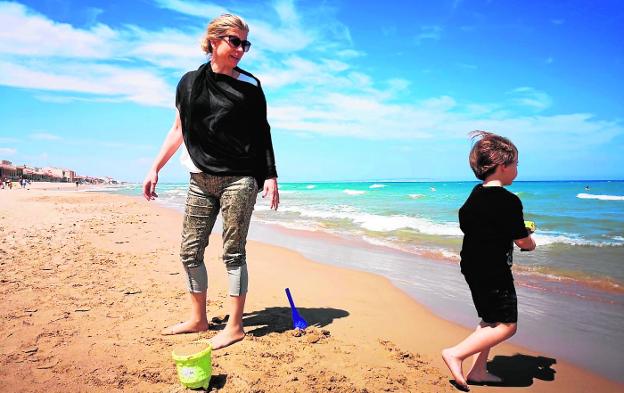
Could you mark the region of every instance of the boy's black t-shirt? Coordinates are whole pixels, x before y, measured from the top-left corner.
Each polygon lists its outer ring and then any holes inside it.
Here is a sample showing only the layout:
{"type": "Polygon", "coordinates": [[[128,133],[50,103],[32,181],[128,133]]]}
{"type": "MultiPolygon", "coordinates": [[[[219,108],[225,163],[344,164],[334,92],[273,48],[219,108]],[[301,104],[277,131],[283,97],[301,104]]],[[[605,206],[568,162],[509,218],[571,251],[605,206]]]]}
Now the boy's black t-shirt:
{"type": "Polygon", "coordinates": [[[511,271],[511,267],[513,260],[513,240],[526,238],[529,234],[524,224],[522,203],[518,197],[503,187],[484,187],[480,184],[475,186],[470,195],[459,211],[460,227],[464,234],[461,254],[461,270],[467,279],[476,282],[491,286],[503,286],[512,284],[513,278],[511,271]]]}

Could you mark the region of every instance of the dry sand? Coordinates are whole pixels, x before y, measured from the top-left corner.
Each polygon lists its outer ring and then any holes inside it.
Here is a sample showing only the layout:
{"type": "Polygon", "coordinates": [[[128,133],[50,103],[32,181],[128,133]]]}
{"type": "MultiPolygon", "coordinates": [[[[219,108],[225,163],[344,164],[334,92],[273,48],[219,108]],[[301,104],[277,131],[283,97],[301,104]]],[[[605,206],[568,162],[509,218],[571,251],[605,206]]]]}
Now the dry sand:
{"type": "MultiPolygon", "coordinates": [[[[0,392],[180,392],[185,390],[179,385],[171,357],[172,348],[200,338],[210,338],[223,326],[226,279],[220,256],[221,239],[213,237],[206,256],[210,281],[208,313],[215,318],[208,332],[176,336],[159,336],[160,329],[183,319],[187,313],[187,297],[182,269],[177,258],[182,214],[136,198],[61,189],[0,190],[0,392]]],[[[449,376],[439,356],[439,351],[466,336],[470,331],[435,316],[379,276],[315,263],[290,250],[250,241],[248,248],[250,287],[245,317],[246,340],[213,354],[212,392],[453,392],[449,376]],[[292,334],[289,305],[283,290],[290,286],[300,313],[314,326],[301,335],[292,334]]],[[[501,345],[492,352],[490,370],[506,376],[511,384],[532,392],[622,392],[624,386],[560,361],[510,345],[501,345]]],[[[506,391],[510,388],[472,387],[472,391],[506,391]]]]}

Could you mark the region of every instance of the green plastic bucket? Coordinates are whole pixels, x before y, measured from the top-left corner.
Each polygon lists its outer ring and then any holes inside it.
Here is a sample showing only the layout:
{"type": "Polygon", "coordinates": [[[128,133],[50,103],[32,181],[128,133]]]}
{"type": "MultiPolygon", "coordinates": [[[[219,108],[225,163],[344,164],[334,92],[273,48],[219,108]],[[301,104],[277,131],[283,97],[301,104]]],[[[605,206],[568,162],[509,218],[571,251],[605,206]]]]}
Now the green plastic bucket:
{"type": "Polygon", "coordinates": [[[203,388],[208,389],[212,373],[212,366],[211,355],[212,349],[209,343],[205,342],[195,342],[183,348],[177,348],[172,351],[172,357],[176,365],[177,373],[180,381],[182,385],[188,388],[193,389],[203,388]]]}

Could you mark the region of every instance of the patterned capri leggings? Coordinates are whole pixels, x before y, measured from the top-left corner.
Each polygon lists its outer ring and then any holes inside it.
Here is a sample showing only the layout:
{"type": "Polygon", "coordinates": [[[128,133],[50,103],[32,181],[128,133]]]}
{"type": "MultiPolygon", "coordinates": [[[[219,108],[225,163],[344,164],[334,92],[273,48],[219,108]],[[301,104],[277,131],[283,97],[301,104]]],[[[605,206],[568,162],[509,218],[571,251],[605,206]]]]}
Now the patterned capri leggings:
{"type": "Polygon", "coordinates": [[[204,262],[204,251],[208,244],[210,234],[220,209],[223,217],[223,260],[227,269],[229,285],[229,295],[238,296],[245,294],[248,289],[248,277],[245,246],[251,217],[256,200],[258,187],[254,178],[249,176],[215,176],[202,173],[193,173],[191,176],[184,217],[180,256],[188,277],[188,287],[190,292],[197,293],[205,292],[207,288],[207,273],[204,262]]]}

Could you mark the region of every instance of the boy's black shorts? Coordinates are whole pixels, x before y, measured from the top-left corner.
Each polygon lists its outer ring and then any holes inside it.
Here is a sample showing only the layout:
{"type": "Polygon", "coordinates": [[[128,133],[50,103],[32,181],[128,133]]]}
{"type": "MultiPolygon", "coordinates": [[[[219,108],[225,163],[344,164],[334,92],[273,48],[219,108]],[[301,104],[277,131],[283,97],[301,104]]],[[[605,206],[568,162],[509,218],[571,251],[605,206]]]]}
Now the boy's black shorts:
{"type": "Polygon", "coordinates": [[[503,285],[493,287],[489,285],[483,285],[482,283],[466,279],[471,291],[472,298],[478,314],[485,323],[495,323],[499,322],[506,323],[516,323],[518,318],[517,305],[517,298],[513,282],[503,285]]]}

